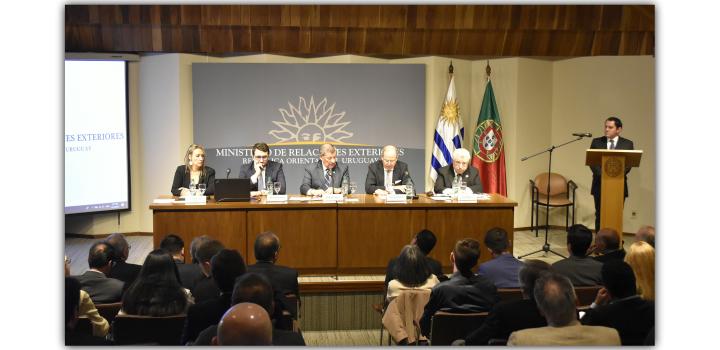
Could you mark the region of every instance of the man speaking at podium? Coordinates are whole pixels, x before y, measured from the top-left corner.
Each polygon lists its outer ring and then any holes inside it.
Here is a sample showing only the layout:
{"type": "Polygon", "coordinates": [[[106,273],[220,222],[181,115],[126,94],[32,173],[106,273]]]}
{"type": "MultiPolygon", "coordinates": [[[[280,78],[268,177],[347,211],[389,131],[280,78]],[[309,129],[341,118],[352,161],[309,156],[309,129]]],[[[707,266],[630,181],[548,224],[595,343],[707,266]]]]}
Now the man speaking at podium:
{"type": "MultiPolygon", "coordinates": [[[[622,121],[616,117],[609,117],[605,122],[604,130],[605,136],[596,138],[592,140],[590,149],[610,149],[633,150],[635,146],[631,140],[619,136],[622,130],[622,121]]],[[[595,229],[596,233],[600,229],[601,197],[601,185],[602,171],[600,166],[590,166],[593,175],[592,182],[591,193],[594,197],[595,207],[595,229]]],[[[630,170],[630,167],[626,167],[624,181],[624,197],[628,197],[627,174],[630,170]]]]}

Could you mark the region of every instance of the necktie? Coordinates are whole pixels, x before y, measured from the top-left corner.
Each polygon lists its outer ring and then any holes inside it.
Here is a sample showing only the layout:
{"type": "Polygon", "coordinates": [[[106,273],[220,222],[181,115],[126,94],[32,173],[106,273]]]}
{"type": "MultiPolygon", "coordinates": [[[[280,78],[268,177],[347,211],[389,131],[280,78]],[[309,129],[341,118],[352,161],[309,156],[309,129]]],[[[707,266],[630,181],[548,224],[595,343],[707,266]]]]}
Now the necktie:
{"type": "Polygon", "coordinates": [[[610,140],[610,147],[609,149],[613,150],[615,149],[615,145],[614,140],[610,140]]]}
{"type": "Polygon", "coordinates": [[[265,185],[264,170],[260,172],[257,179],[258,191],[261,191],[265,189],[265,185]]]}
{"type": "Polygon", "coordinates": [[[327,188],[332,187],[331,169],[326,169],[325,180],[326,189],[327,188]]]}
{"type": "Polygon", "coordinates": [[[392,171],[390,170],[385,170],[385,187],[392,186],[392,171]]]}

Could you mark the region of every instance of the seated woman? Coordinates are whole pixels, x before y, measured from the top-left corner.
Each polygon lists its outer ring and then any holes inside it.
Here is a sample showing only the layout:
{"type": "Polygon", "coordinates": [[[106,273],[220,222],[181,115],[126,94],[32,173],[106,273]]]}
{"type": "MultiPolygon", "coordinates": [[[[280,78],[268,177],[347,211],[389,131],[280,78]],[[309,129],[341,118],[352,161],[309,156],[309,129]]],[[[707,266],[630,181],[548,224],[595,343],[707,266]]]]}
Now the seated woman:
{"type": "Polygon", "coordinates": [[[186,313],[187,309],[192,302],[192,298],[187,290],[181,286],[177,267],[170,254],[160,248],[149,253],[144,262],[137,278],[124,293],[122,299],[122,307],[119,314],[150,316],[156,317],[177,315],[186,313]]]}
{"type": "Polygon", "coordinates": [[[630,247],[625,257],[625,262],[629,264],[632,268],[636,278],[637,291],[641,295],[642,299],[653,301],[655,300],[655,250],[649,243],[642,241],[635,241],[630,247]]]}
{"type": "Polygon", "coordinates": [[[205,151],[203,146],[192,143],[186,151],[184,164],[177,167],[175,173],[171,190],[172,194],[176,196],[185,196],[189,194],[189,188],[191,183],[196,184],[205,184],[206,188],[205,195],[214,195],[215,170],[209,166],[205,166],[205,151]]]}
{"type": "Polygon", "coordinates": [[[432,273],[425,256],[418,246],[413,244],[404,246],[396,261],[394,271],[396,278],[390,281],[388,285],[387,294],[386,298],[388,302],[398,296],[402,290],[415,289],[430,289],[434,286],[439,283],[438,278],[432,273]]]}

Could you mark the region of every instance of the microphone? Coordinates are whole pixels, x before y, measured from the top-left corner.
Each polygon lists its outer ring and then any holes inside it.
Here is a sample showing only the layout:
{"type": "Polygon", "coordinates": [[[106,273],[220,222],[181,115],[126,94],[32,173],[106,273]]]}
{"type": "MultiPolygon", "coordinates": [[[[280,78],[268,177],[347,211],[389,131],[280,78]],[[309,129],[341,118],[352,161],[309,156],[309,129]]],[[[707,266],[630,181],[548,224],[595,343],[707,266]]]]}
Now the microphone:
{"type": "Polygon", "coordinates": [[[590,133],[574,133],[571,135],[575,136],[580,137],[592,137],[592,134],[590,133]]]}
{"type": "Polygon", "coordinates": [[[232,169],[228,168],[226,170],[226,179],[228,179],[231,172],[231,170],[232,169]]]}

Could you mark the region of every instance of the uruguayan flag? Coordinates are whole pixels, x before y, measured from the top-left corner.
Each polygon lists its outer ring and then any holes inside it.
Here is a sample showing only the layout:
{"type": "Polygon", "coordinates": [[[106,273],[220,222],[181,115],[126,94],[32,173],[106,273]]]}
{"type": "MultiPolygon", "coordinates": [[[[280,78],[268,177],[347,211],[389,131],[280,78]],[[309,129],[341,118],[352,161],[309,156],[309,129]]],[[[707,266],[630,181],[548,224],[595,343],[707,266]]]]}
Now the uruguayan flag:
{"type": "Polygon", "coordinates": [[[464,135],[464,130],[458,104],[456,98],[456,93],[454,80],[454,76],[451,76],[449,85],[444,102],[442,107],[434,136],[434,143],[431,161],[430,178],[431,176],[433,184],[437,177],[437,170],[442,167],[452,163],[452,152],[456,149],[461,148],[464,135]]]}

